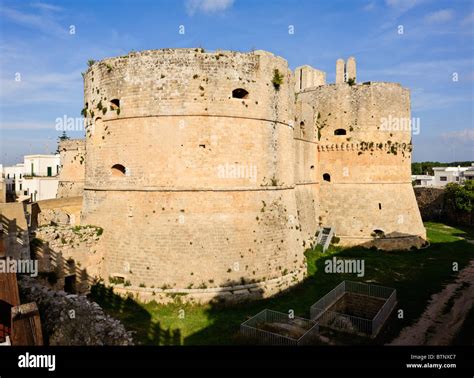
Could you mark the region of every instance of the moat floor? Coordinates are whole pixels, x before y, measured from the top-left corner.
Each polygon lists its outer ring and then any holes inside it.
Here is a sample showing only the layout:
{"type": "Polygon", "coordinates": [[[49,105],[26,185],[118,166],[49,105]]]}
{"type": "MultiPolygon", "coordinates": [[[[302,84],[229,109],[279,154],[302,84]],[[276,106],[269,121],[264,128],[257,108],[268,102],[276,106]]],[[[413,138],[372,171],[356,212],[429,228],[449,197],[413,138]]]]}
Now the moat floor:
{"type": "MultiPolygon", "coordinates": [[[[386,344],[395,339],[405,327],[415,324],[429,305],[431,296],[442,291],[447,284],[455,281],[459,272],[467,266],[474,257],[473,248],[468,239],[474,239],[474,229],[451,227],[439,223],[427,222],[425,225],[431,245],[425,249],[417,251],[383,252],[358,248],[343,249],[333,245],[324,254],[319,250],[307,250],[308,278],[302,283],[289,291],[271,299],[264,299],[234,307],[218,307],[210,305],[189,305],[181,303],[178,296],[173,304],[163,305],[155,303],[142,304],[130,299],[121,298],[102,286],[94,287],[90,297],[96,301],[110,314],[121,320],[129,330],[136,332],[134,338],[137,344],[158,345],[202,345],[237,344],[245,342],[239,336],[239,326],[245,320],[266,308],[287,313],[292,310],[296,316],[309,318],[309,307],[343,280],[361,281],[396,288],[398,305],[375,340],[332,333],[322,339],[331,344],[386,344]],[[365,260],[365,276],[359,278],[354,274],[324,273],[325,260],[334,256],[340,259],[352,259],[356,258],[365,260]],[[453,262],[458,262],[458,271],[453,271],[453,262]],[[399,318],[400,313],[398,309],[403,309],[403,317],[399,318]]],[[[455,342],[472,343],[472,328],[471,335],[453,335],[455,342]]],[[[472,323],[472,310],[466,321],[472,323]]]]}

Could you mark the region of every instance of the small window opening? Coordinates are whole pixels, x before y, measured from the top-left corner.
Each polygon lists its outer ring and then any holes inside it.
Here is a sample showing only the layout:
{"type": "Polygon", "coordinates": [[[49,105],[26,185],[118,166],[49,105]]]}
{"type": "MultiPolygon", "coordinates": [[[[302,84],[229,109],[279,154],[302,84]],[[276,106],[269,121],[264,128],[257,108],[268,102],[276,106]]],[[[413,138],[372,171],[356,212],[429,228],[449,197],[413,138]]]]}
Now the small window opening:
{"type": "Polygon", "coordinates": [[[378,205],[379,206],[379,210],[383,209],[382,208],[382,206],[380,202],[378,205]]]}
{"type": "Polygon", "coordinates": [[[337,129],[334,131],[334,135],[346,135],[346,130],[344,129],[337,129]]]}
{"type": "Polygon", "coordinates": [[[120,108],[120,100],[118,99],[113,99],[110,101],[112,110],[115,110],[120,108]]]}
{"type": "Polygon", "coordinates": [[[206,145],[204,144],[200,144],[199,147],[202,148],[206,148],[206,145]]]}
{"type": "Polygon", "coordinates": [[[310,169],[314,169],[314,165],[312,165],[311,164],[310,169]]]}
{"type": "Polygon", "coordinates": [[[371,234],[371,236],[375,237],[376,238],[384,238],[385,236],[385,234],[383,230],[379,229],[375,229],[371,234]]]}
{"type": "Polygon", "coordinates": [[[112,173],[112,176],[118,177],[125,176],[126,170],[126,169],[123,165],[119,164],[114,164],[111,169],[112,173]]]}
{"type": "Polygon", "coordinates": [[[249,94],[249,92],[242,88],[237,88],[232,91],[232,97],[234,98],[243,99],[247,99],[249,94]]]}
{"type": "Polygon", "coordinates": [[[330,174],[326,173],[324,173],[323,176],[323,180],[328,182],[332,181],[331,180],[330,174]]]}
{"type": "Polygon", "coordinates": [[[124,284],[125,282],[125,277],[121,276],[113,275],[115,276],[110,277],[109,281],[113,284],[124,284]]]}

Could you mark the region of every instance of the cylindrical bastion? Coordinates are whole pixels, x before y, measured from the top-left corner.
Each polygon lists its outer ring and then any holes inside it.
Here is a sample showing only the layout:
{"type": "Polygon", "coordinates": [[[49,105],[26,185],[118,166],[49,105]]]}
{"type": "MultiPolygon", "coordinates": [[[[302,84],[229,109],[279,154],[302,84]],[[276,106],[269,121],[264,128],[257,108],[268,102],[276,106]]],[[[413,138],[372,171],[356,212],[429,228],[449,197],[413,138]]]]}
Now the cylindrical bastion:
{"type": "Polygon", "coordinates": [[[136,292],[143,299],[165,300],[179,294],[206,301],[216,298],[232,299],[264,297],[282,290],[301,280],[306,269],[295,198],[294,146],[292,125],[294,104],[293,79],[285,60],[263,51],[244,53],[221,51],[207,53],[200,49],[164,49],[135,53],[94,63],[85,74],[85,105],[83,112],[87,119],[86,148],[87,152],[82,223],[103,227],[104,280],[118,283],[117,290],[136,292]]]}

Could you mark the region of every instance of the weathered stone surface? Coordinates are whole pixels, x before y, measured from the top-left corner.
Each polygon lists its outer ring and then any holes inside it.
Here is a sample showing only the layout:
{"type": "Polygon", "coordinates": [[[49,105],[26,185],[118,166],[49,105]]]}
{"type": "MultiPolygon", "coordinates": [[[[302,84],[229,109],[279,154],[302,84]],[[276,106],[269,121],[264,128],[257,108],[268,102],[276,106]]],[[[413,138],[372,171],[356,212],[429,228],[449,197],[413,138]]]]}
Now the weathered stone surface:
{"type": "Polygon", "coordinates": [[[83,192],[85,171],[85,140],[81,139],[70,139],[68,140],[64,140],[59,143],[59,147],[61,166],[59,178],[58,191],[57,198],[82,196],[83,192]]]}
{"type": "Polygon", "coordinates": [[[132,334],[126,330],[119,321],[105,314],[98,304],[91,302],[83,295],[68,295],[62,291],[53,291],[43,286],[38,282],[30,277],[22,276],[19,281],[21,296],[28,302],[35,302],[39,308],[44,337],[49,345],[60,345],[64,346],[83,345],[91,346],[96,345],[133,345],[132,334]]]}

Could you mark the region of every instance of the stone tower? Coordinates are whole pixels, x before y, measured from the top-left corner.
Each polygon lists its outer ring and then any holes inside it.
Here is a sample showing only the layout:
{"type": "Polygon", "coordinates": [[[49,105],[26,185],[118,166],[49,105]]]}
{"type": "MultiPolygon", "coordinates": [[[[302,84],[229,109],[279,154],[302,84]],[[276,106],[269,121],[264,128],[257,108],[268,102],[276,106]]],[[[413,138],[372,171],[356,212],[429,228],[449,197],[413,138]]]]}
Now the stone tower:
{"type": "Polygon", "coordinates": [[[60,155],[61,168],[59,176],[58,193],[57,197],[60,198],[69,197],[82,196],[84,184],[85,166],[85,141],[82,139],[69,139],[67,140],[60,141],[58,147],[60,155]]]}
{"type": "MultiPolygon", "coordinates": [[[[410,128],[399,125],[408,125],[410,121],[410,98],[409,91],[398,84],[367,82],[363,84],[350,85],[337,83],[309,88],[296,94],[298,100],[314,108],[315,120],[314,125],[318,135],[319,180],[320,184],[319,200],[320,212],[320,226],[333,226],[342,245],[355,245],[374,246],[384,249],[404,249],[412,247],[420,247],[424,242],[426,235],[411,184],[411,153],[412,149],[410,128]]],[[[349,58],[346,70],[355,79],[355,61],[349,58]]]]}
{"type": "MultiPolygon", "coordinates": [[[[265,296],[279,291],[302,279],[306,269],[303,253],[305,242],[300,226],[295,190],[294,131],[294,80],[285,60],[263,51],[249,53],[223,52],[206,53],[201,49],[167,49],[142,52],[104,60],[91,66],[85,76],[85,106],[83,113],[87,115],[87,152],[82,223],[104,227],[103,240],[105,279],[128,283],[127,290],[148,294],[155,292],[162,296],[169,292],[184,292],[204,301],[217,296],[228,297],[265,296]]],[[[299,199],[311,196],[302,190],[299,199]]]]}

